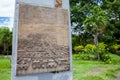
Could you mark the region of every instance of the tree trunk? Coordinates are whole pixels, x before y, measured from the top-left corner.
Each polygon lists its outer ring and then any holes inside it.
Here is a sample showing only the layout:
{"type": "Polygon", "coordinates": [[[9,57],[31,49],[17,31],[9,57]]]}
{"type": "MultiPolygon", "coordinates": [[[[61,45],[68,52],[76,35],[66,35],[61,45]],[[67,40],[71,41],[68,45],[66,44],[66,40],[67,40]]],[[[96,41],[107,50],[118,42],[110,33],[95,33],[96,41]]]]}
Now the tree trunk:
{"type": "Polygon", "coordinates": [[[93,35],[94,39],[94,43],[96,47],[97,53],[97,57],[99,61],[100,59],[100,55],[98,51],[99,47],[98,49],[98,33],[97,33],[93,35]]]}
{"type": "Polygon", "coordinates": [[[7,57],[9,54],[8,42],[6,43],[6,47],[7,57]]]}
{"type": "Polygon", "coordinates": [[[3,52],[4,50],[4,56],[6,52],[6,43],[4,41],[4,48],[3,52]]]}
{"type": "Polygon", "coordinates": [[[7,54],[8,57],[8,45],[7,41],[4,41],[4,54],[7,54]]]}

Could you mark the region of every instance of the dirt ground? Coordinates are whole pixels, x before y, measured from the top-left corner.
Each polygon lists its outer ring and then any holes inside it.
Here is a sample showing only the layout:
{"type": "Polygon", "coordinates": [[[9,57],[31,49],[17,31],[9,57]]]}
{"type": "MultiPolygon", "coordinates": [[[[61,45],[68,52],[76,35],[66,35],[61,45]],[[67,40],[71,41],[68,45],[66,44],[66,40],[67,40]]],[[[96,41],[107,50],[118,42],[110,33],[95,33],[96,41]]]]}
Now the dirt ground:
{"type": "Polygon", "coordinates": [[[117,79],[115,80],[120,80],[120,71],[117,75],[117,79]]]}
{"type": "MultiPolygon", "coordinates": [[[[103,70],[105,70],[105,68],[94,68],[96,69],[92,69],[90,72],[94,73],[98,73],[103,70]]],[[[117,79],[115,80],[120,80],[120,71],[117,75],[117,79]]]]}

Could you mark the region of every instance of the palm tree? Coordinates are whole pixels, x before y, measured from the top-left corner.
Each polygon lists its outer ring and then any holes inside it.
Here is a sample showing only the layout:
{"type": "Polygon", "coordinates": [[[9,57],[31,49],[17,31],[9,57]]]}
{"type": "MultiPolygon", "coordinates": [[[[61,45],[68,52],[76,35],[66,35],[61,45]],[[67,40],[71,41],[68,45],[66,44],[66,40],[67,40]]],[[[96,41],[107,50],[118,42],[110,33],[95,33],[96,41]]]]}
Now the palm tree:
{"type": "Polygon", "coordinates": [[[85,31],[91,33],[94,39],[94,43],[96,47],[97,51],[98,60],[100,60],[100,53],[98,53],[98,37],[100,34],[104,34],[106,27],[106,26],[109,21],[107,15],[107,13],[103,10],[100,8],[100,6],[94,4],[93,6],[89,8],[90,10],[89,15],[88,13],[87,17],[84,22],[85,31]]]}

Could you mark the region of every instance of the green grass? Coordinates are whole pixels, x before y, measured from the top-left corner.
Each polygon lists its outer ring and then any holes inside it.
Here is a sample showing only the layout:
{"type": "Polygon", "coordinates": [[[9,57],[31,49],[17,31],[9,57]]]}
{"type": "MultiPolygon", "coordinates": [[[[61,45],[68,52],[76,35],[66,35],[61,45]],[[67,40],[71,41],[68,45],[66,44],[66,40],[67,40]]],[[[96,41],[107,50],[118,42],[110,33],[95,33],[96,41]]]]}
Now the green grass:
{"type": "Polygon", "coordinates": [[[73,60],[73,67],[74,75],[73,73],[74,77],[74,80],[113,80],[117,78],[117,73],[120,72],[120,57],[116,55],[111,54],[110,56],[112,57],[112,63],[110,64],[106,64],[102,62],[98,61],[89,61],[77,60],[73,60]],[[93,69],[96,69],[99,68],[102,70],[96,72],[92,72],[93,69]]]}
{"type": "MultiPolygon", "coordinates": [[[[73,60],[73,67],[74,75],[73,73],[74,77],[74,80],[114,80],[118,77],[116,76],[119,71],[120,73],[120,57],[116,55],[111,54],[110,56],[112,57],[112,63],[110,64],[106,64],[102,62],[98,61],[91,61],[77,60],[73,60]],[[100,68],[101,70],[97,72],[92,72],[93,69],[97,69],[95,68],[100,68]]],[[[0,58],[0,80],[10,80],[11,74],[11,63],[9,58],[1,57],[0,58]]]]}
{"type": "Polygon", "coordinates": [[[10,80],[11,76],[11,63],[9,58],[4,57],[0,57],[0,80],[10,80]]]}

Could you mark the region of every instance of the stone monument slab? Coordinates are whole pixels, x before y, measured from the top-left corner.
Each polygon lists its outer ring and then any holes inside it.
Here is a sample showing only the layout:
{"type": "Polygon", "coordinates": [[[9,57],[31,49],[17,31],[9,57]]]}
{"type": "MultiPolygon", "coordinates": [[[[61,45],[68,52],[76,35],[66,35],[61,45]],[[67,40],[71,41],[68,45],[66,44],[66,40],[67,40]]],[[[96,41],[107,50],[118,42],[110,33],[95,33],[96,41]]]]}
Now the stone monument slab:
{"type": "Polygon", "coordinates": [[[46,0],[46,4],[45,1],[43,2],[42,3],[43,0],[39,0],[32,2],[32,0],[18,0],[16,1],[15,12],[15,16],[13,38],[13,47],[12,66],[12,80],[72,80],[72,59],[71,54],[72,56],[71,42],[70,23],[69,2],[69,0],[46,0]],[[49,1],[49,5],[48,3],[49,1]]]}
{"type": "Polygon", "coordinates": [[[26,4],[20,4],[19,7],[19,14],[18,33],[18,37],[17,60],[17,75],[24,74],[38,73],[45,72],[53,72],[64,71],[68,71],[70,68],[69,44],[68,33],[68,11],[64,9],[55,8],[51,8],[36,6],[34,6],[26,4]]]}

